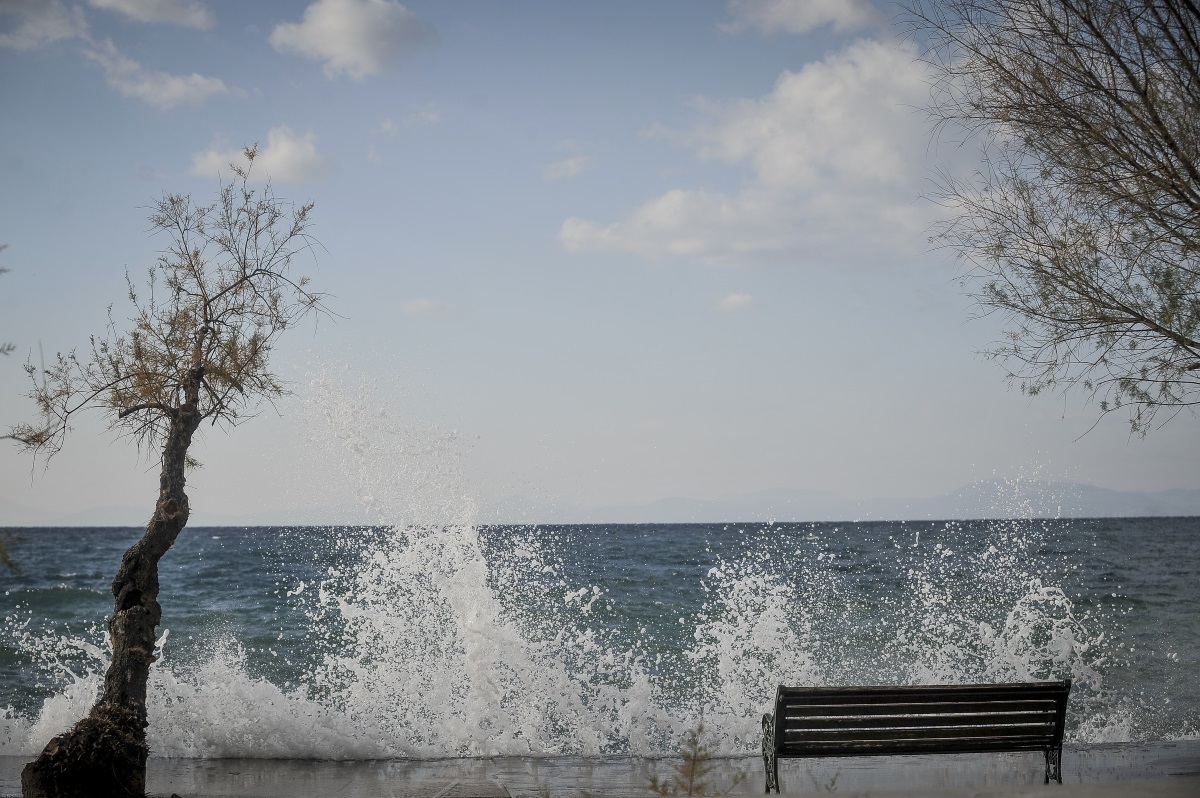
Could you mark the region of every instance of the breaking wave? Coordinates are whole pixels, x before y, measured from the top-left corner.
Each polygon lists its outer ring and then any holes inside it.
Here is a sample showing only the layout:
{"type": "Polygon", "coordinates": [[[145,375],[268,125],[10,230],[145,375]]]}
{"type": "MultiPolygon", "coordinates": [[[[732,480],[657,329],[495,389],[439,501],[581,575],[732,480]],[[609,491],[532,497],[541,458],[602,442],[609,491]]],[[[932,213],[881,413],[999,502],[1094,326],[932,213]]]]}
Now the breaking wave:
{"type": "MultiPolygon", "coordinates": [[[[702,720],[722,755],[757,750],[760,718],[779,684],[958,683],[1073,678],[1069,735],[1076,741],[1115,741],[1172,731],[1150,728],[1138,701],[1110,694],[1104,676],[1111,650],[1103,610],[1079,608],[1060,584],[1063,573],[1034,572],[1035,553],[1053,545],[1057,528],[1045,521],[1019,520],[910,529],[894,523],[875,560],[865,557],[845,525],[760,525],[720,530],[737,544],[705,553],[709,564],[694,585],[699,598],[673,618],[623,606],[614,596],[616,585],[583,579],[572,561],[580,545],[565,528],[479,528],[453,431],[399,424],[365,390],[350,391],[322,378],[311,384],[307,413],[327,431],[316,455],[336,464],[371,515],[371,526],[336,528],[319,535],[294,533],[286,542],[325,564],[312,583],[291,577],[285,594],[304,656],[290,679],[262,674],[239,640],[220,634],[205,642],[201,655],[176,658],[170,634],[164,631],[150,689],[150,744],[154,755],[188,757],[372,758],[519,755],[657,755],[673,751],[681,734],[702,720]]],[[[6,632],[56,687],[38,711],[27,715],[10,708],[0,717],[0,754],[29,754],[87,712],[100,686],[108,655],[99,627],[87,635],[59,636],[34,632],[32,618],[17,613],[6,619],[6,632]]]]}

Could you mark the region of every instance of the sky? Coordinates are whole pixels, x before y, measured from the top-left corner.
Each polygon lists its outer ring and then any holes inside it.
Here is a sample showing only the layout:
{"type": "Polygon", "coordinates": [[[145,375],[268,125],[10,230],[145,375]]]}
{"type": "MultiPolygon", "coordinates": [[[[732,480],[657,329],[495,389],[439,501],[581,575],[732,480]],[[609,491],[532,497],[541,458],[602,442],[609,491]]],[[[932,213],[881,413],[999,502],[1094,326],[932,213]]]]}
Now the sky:
{"type": "MultiPolygon", "coordinates": [[[[977,316],[953,255],[929,243],[938,174],[968,175],[978,156],[951,134],[933,138],[926,114],[930,75],[890,5],[859,0],[694,0],[602,3],[349,0],[250,3],[189,0],[0,0],[0,244],[0,338],[17,348],[0,362],[0,421],[6,426],[34,417],[23,365],[80,346],[128,313],[124,275],[140,280],[166,242],[150,235],[146,206],[168,191],[210,200],[244,145],[259,144],[255,172],[288,201],[315,203],[313,231],[323,247],[300,266],[329,297],[330,315],[288,331],[274,363],[295,394],[232,432],[205,431],[189,483],[194,524],[351,522],[385,490],[396,507],[430,480],[446,482],[486,520],[601,520],[606,509],[668,499],[729,499],[767,493],[898,499],[939,496],[980,480],[1044,479],[1139,491],[1200,488],[1200,423],[1186,412],[1140,439],[1117,413],[1101,418],[1083,394],[1025,396],[1007,384],[1005,367],[980,354],[1004,331],[1004,319],[977,316]]],[[[0,451],[0,524],[142,523],[156,496],[155,460],[90,416],[81,417],[60,455],[43,464],[9,446],[0,451]]]]}

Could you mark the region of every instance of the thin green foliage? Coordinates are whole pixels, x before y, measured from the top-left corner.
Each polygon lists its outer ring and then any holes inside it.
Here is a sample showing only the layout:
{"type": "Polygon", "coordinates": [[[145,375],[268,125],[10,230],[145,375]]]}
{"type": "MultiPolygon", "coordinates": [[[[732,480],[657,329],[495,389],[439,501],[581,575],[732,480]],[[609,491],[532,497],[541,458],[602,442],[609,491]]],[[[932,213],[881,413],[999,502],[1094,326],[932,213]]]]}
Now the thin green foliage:
{"type": "Polygon", "coordinates": [[[708,792],[713,787],[711,780],[715,767],[714,759],[715,748],[705,735],[704,725],[701,721],[697,726],[685,732],[680,740],[679,755],[680,761],[672,766],[673,772],[669,779],[659,780],[657,773],[651,776],[649,786],[650,791],[660,796],[679,795],[697,796],[727,794],[743,780],[745,774],[740,774],[720,792],[708,792]]]}
{"type": "Polygon", "coordinates": [[[186,195],[166,194],[150,206],[151,231],[170,239],[140,287],[126,274],[127,294],[134,311],[127,324],[117,324],[110,306],[107,335],[91,338],[90,357],[74,351],[58,354],[49,366],[25,365],[33,385],[29,395],[37,406],[39,422],[16,425],[9,435],[30,451],[50,457],[60,449],[74,414],[88,407],[100,408],[113,426],[150,450],[159,448],[179,413],[196,414],[201,422],[232,427],[253,416],[263,402],[270,403],[287,393],[284,383],[270,370],[269,359],[279,334],[312,311],[321,309],[322,295],[309,290],[307,277],[293,275],[293,260],[317,245],[309,233],[312,203],[296,206],[276,197],[270,184],[252,189],[250,175],[258,148],[248,147],[243,164],[230,164],[235,180],[221,185],[215,202],[199,205],[186,195]]]}
{"type": "Polygon", "coordinates": [[[987,353],[1007,365],[1010,380],[1030,395],[1077,388],[1096,402],[1102,413],[1125,409],[1135,432],[1145,434],[1162,407],[1170,418],[1180,409],[1200,405],[1200,6],[1188,0],[909,0],[907,16],[935,74],[930,112],[942,133],[963,134],[980,146],[983,162],[972,179],[946,175],[937,196],[950,214],[932,240],[956,253],[968,268],[964,283],[983,314],[998,313],[1008,324],[1005,334],[987,353]]]}

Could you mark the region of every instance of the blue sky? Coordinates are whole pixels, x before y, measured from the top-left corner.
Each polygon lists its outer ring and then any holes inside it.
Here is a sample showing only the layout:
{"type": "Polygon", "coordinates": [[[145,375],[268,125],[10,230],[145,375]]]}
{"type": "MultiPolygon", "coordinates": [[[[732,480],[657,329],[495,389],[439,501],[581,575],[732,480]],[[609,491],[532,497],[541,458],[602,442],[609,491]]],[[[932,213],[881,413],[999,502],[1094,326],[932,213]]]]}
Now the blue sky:
{"type": "MultiPolygon", "coordinates": [[[[926,199],[936,171],[969,174],[974,154],[950,141],[932,143],[921,106],[929,95],[925,70],[893,24],[894,8],[856,0],[629,2],[200,2],[193,0],[0,0],[0,263],[0,338],[18,346],[0,365],[0,418],[7,424],[30,417],[21,362],[80,345],[103,330],[108,306],[122,319],[125,269],[140,277],[164,242],[149,237],[145,206],[164,191],[213,196],[225,163],[254,141],[278,194],[315,204],[316,234],[325,248],[306,268],[339,317],[293,331],[275,361],[297,396],[228,435],[208,434],[198,445],[202,467],[190,480],[196,522],[329,520],[330,508],[352,506],[362,478],[341,475],[343,460],[312,408],[329,406],[329,384],[375,384],[372,402],[388,407],[409,442],[438,440],[477,506],[545,504],[580,519],[596,508],[674,497],[721,498],[766,490],[830,492],[853,498],[933,496],[982,478],[1032,476],[1137,490],[1200,488],[1200,428],[1187,413],[1142,441],[1115,415],[1101,420],[1081,396],[1027,398],[1006,386],[1003,368],[977,354],[1003,329],[1000,318],[973,319],[952,258],[927,243],[938,209],[926,199]]],[[[152,508],[153,465],[94,418],[84,420],[46,471],[12,449],[0,452],[0,523],[42,523],[99,512],[137,522],[152,508]]]]}

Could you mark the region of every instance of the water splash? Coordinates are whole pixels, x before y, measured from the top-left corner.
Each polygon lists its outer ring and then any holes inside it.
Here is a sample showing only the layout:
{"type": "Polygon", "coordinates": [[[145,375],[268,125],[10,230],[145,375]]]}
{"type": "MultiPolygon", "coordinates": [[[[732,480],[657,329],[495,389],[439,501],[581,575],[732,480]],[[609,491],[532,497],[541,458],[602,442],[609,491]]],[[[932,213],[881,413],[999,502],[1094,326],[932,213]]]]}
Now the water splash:
{"type": "Polygon", "coordinates": [[[909,565],[893,645],[903,673],[901,680],[916,683],[980,683],[1072,679],[1071,730],[1098,728],[1099,717],[1113,712],[1113,699],[1106,692],[1101,672],[1107,656],[1106,635],[1081,614],[1060,586],[1047,583],[1034,564],[1045,567],[1045,558],[1037,555],[1050,543],[1057,527],[1033,518],[989,522],[985,534],[971,538],[957,521],[946,523],[940,537],[962,542],[926,544],[909,565]]]}
{"type": "MultiPolygon", "coordinates": [[[[198,657],[177,658],[165,634],[150,688],[151,749],[165,756],[348,758],[671,753],[683,732],[703,719],[719,754],[752,753],[758,746],[758,722],[779,684],[986,682],[1072,677],[1071,735],[1082,742],[1131,738],[1142,706],[1107,692],[1103,677],[1110,653],[1104,618],[1077,608],[1061,586],[1067,563],[1055,574],[1035,571],[1060,527],[1028,518],[981,524],[919,524],[893,534],[887,565],[863,561],[847,529],[825,526],[726,530],[737,546],[712,555],[699,602],[678,617],[679,637],[666,641],[618,614],[607,587],[568,576],[572,541],[537,527],[481,531],[462,466],[462,443],[454,430],[397,422],[366,387],[349,389],[322,375],[309,386],[308,425],[323,431],[312,451],[358,500],[371,524],[291,541],[327,564],[316,579],[285,585],[293,616],[305,619],[304,645],[312,655],[298,677],[280,683],[257,671],[241,641],[215,634],[198,657]]],[[[39,636],[11,618],[6,629],[40,669],[53,673],[58,685],[33,719],[10,709],[0,716],[0,752],[29,754],[88,710],[109,657],[99,629],[88,636],[39,636]]]]}

